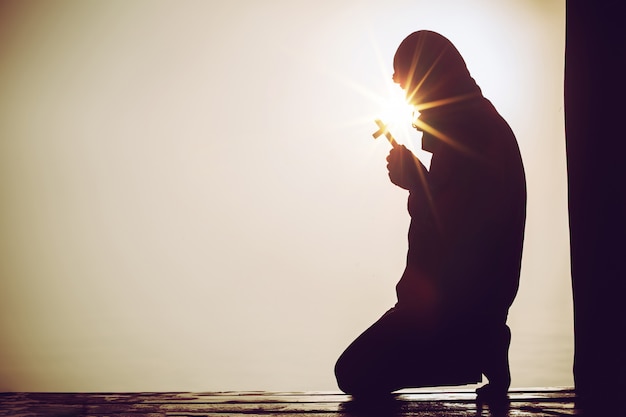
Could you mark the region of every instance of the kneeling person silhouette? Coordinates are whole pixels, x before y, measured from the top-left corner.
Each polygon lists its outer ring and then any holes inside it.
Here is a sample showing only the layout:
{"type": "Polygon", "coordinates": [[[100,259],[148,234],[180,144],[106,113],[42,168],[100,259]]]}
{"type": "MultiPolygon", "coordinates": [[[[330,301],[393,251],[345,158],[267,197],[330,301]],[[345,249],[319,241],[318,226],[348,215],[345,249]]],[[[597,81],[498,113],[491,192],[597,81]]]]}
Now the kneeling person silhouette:
{"type": "Polygon", "coordinates": [[[418,31],[408,36],[400,45],[394,57],[394,80],[406,93],[407,98],[421,114],[414,126],[423,132],[422,147],[433,154],[429,171],[405,146],[394,146],[387,157],[389,177],[392,183],[408,191],[408,211],[411,218],[408,235],[408,250],[405,270],[396,287],[397,303],[350,345],[336,362],[335,373],[340,390],[356,396],[387,394],[402,388],[469,384],[481,381],[483,373],[490,383],[479,389],[479,394],[494,398],[506,396],[511,381],[508,358],[511,333],[506,323],[508,312],[518,290],[526,211],[526,186],[524,170],[515,136],[506,122],[484,96],[469,73],[462,57],[449,40],[434,32],[418,31]]]}

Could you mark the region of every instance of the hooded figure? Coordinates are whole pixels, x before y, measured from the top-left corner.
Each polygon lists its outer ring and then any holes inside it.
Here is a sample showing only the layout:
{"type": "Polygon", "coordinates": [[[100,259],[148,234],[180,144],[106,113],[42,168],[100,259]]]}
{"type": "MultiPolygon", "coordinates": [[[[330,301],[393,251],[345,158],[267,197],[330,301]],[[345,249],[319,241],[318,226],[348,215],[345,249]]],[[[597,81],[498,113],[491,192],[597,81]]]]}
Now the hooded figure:
{"type": "Polygon", "coordinates": [[[405,90],[407,98],[420,114],[414,126],[422,132],[422,147],[433,154],[429,171],[405,146],[395,146],[387,157],[390,182],[409,191],[408,210],[411,217],[406,268],[396,287],[397,304],[353,342],[337,361],[335,371],[339,387],[349,394],[384,394],[401,388],[446,385],[457,385],[479,382],[483,373],[490,381],[479,393],[505,397],[510,383],[508,356],[510,331],[505,321],[518,288],[526,210],[526,187],[524,171],[516,139],[509,126],[483,94],[470,75],[460,54],[446,38],[431,31],[418,31],[407,37],[400,45],[394,58],[394,81],[405,90]]]}

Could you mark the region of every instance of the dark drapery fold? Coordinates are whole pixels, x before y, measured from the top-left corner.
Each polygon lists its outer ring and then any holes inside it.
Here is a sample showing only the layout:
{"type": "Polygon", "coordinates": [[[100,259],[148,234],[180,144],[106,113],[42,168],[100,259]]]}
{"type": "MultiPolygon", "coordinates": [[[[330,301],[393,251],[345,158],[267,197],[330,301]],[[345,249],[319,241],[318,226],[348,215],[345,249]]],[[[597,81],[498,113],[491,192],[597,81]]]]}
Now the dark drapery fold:
{"type": "Polygon", "coordinates": [[[565,109],[572,281],[574,304],[575,347],[574,375],[577,394],[589,405],[622,398],[626,387],[626,345],[624,341],[626,330],[626,156],[626,129],[624,125],[626,92],[626,7],[622,1],[568,1],[566,15],[565,109]]]}

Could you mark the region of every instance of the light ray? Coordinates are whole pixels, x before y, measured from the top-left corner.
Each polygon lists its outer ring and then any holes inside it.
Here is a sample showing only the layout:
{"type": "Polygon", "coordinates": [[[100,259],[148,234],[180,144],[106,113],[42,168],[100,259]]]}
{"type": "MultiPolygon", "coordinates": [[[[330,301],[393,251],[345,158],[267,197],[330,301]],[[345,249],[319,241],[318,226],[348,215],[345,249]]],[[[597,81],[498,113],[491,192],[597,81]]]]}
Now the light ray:
{"type": "Polygon", "coordinates": [[[422,188],[424,194],[426,198],[427,203],[434,220],[435,225],[437,230],[441,232],[443,229],[434,201],[426,176],[426,172],[419,167],[416,167],[418,173],[420,178],[419,178],[422,188]]]}
{"type": "Polygon", "coordinates": [[[480,96],[476,93],[470,93],[466,94],[448,98],[446,98],[418,104],[415,106],[417,110],[421,112],[421,111],[450,104],[456,103],[473,98],[480,96]]]}
{"type": "Polygon", "coordinates": [[[416,119],[414,122],[416,128],[434,136],[451,147],[460,151],[474,158],[479,159],[485,159],[479,153],[474,151],[469,147],[453,139],[453,138],[419,119],[416,119]]]}
{"type": "MultiPolygon", "coordinates": [[[[415,87],[411,91],[407,93],[407,97],[408,101],[413,102],[415,97],[425,81],[429,76],[434,69],[437,64],[444,54],[443,51],[433,62],[431,65],[421,78],[415,87]]],[[[415,74],[420,53],[419,52],[415,54],[411,64],[408,80],[412,80],[415,78],[415,74]]]]}

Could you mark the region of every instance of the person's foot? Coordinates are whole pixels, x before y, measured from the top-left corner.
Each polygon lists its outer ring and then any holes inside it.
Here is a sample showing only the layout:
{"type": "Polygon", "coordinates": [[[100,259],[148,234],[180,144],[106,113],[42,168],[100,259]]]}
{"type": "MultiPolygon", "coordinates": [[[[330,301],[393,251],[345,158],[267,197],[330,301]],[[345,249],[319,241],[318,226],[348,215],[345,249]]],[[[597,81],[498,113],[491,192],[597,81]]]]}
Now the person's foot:
{"type": "Polygon", "coordinates": [[[506,398],[511,381],[508,354],[511,338],[511,333],[508,326],[505,324],[492,331],[487,340],[488,344],[483,351],[482,370],[483,374],[487,377],[489,383],[478,389],[477,394],[482,397],[494,399],[499,398],[506,398]]]}
{"type": "Polygon", "coordinates": [[[482,401],[487,403],[504,401],[508,399],[508,389],[502,389],[502,387],[493,386],[489,383],[477,388],[476,392],[478,399],[482,401]]]}
{"type": "Polygon", "coordinates": [[[510,404],[508,394],[508,390],[502,391],[501,389],[497,389],[491,386],[491,384],[486,384],[476,390],[477,395],[477,399],[476,399],[478,410],[480,410],[479,414],[482,414],[482,409],[483,405],[488,405],[489,409],[489,414],[493,417],[504,417],[509,416],[509,410],[510,404]]]}

